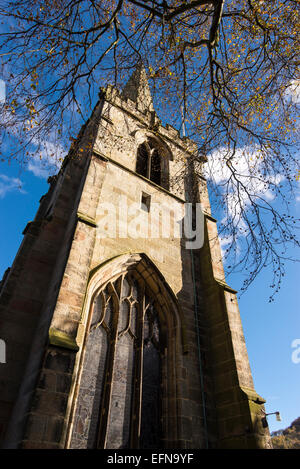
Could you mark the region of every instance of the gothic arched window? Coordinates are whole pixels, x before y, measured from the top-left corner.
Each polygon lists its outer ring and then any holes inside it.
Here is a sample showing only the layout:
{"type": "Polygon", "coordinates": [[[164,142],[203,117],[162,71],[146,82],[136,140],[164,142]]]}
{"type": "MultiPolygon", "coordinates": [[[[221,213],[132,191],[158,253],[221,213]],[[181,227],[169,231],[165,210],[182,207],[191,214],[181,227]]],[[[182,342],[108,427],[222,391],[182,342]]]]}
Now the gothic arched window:
{"type": "Polygon", "coordinates": [[[136,170],[137,173],[145,177],[155,183],[169,190],[168,171],[168,159],[167,152],[163,145],[159,143],[155,138],[149,137],[145,142],[139,145],[137,153],[136,170]]]}
{"type": "Polygon", "coordinates": [[[166,347],[163,320],[157,310],[155,301],[142,278],[137,278],[131,270],[116,279],[107,283],[94,300],[92,317],[87,338],[84,362],[79,391],[70,448],[161,448],[161,362],[166,347]]]}

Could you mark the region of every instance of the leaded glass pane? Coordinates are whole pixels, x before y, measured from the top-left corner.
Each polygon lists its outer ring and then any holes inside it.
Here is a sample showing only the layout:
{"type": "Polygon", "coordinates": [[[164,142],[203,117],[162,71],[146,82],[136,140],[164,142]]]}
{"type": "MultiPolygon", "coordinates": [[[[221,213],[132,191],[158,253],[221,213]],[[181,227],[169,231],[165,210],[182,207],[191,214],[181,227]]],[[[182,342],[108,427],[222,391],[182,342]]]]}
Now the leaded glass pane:
{"type": "Polygon", "coordinates": [[[141,429],[140,448],[145,448],[152,449],[160,447],[160,384],[161,380],[160,373],[160,357],[158,351],[151,342],[144,343],[143,364],[143,374],[142,395],[141,418],[141,429]]]}
{"type": "Polygon", "coordinates": [[[107,326],[111,329],[113,328],[114,310],[113,300],[111,297],[106,306],[105,318],[105,322],[107,326]]]}
{"type": "Polygon", "coordinates": [[[129,301],[123,300],[120,305],[120,311],[118,325],[118,331],[122,331],[126,329],[129,325],[130,306],[128,302],[129,301]]]}
{"type": "Polygon", "coordinates": [[[122,292],[122,298],[125,298],[129,296],[130,294],[130,285],[126,277],[123,279],[122,292]]]}
{"type": "Polygon", "coordinates": [[[97,324],[99,324],[102,319],[103,313],[103,301],[102,296],[100,293],[96,298],[94,302],[93,314],[91,324],[91,328],[93,328],[97,326],[97,324]]]}
{"type": "Polygon", "coordinates": [[[79,393],[77,400],[77,406],[73,429],[71,444],[71,448],[91,448],[95,447],[97,436],[104,376],[107,348],[107,335],[104,328],[100,327],[90,331],[87,344],[79,393]]]}
{"type": "Polygon", "coordinates": [[[132,279],[132,295],[133,299],[138,300],[139,298],[139,287],[138,283],[136,279],[132,279]]]}

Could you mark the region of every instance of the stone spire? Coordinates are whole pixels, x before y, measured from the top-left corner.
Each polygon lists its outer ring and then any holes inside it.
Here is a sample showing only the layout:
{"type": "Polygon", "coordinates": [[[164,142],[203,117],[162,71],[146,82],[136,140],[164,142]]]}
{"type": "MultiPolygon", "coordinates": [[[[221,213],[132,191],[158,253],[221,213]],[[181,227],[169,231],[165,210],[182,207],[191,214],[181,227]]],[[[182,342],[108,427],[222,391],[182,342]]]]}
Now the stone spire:
{"type": "Polygon", "coordinates": [[[128,98],[136,103],[137,107],[141,112],[150,111],[154,111],[152,99],[145,68],[141,61],[137,66],[133,73],[124,87],[121,96],[126,99],[128,98]]]}

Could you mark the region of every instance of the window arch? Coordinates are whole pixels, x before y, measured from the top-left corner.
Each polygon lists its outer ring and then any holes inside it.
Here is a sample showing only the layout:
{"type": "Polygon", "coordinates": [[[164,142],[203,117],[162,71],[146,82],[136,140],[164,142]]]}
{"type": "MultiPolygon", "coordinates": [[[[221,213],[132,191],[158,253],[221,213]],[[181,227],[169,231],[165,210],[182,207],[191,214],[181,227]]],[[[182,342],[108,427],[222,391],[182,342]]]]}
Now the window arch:
{"type": "Polygon", "coordinates": [[[139,145],[137,153],[136,168],[136,172],[157,184],[169,190],[169,166],[170,152],[164,144],[154,137],[148,137],[148,139],[139,145]]]}
{"type": "Polygon", "coordinates": [[[71,448],[162,448],[161,438],[162,434],[162,363],[167,345],[166,337],[167,325],[160,307],[145,280],[132,269],[108,282],[98,291],[93,303],[93,311],[89,327],[84,362],[71,439],[71,448]]]}

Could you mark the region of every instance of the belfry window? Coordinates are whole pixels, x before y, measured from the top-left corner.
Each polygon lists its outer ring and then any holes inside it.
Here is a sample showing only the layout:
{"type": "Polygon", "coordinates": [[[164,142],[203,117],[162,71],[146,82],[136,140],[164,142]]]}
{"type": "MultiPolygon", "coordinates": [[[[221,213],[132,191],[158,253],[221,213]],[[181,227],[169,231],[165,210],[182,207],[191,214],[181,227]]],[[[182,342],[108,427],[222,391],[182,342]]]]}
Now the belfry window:
{"type": "Polygon", "coordinates": [[[161,448],[161,406],[162,400],[161,373],[161,362],[164,355],[165,347],[159,314],[155,305],[155,301],[143,279],[138,279],[129,271],[113,281],[108,282],[95,298],[91,322],[87,339],[85,357],[71,441],[71,448],[106,448],[110,449],[135,448],[161,448]]]}
{"type": "Polygon", "coordinates": [[[150,180],[156,184],[168,189],[168,158],[166,155],[167,152],[159,142],[153,138],[149,137],[147,140],[138,147],[136,167],[136,172],[150,180]]]}

